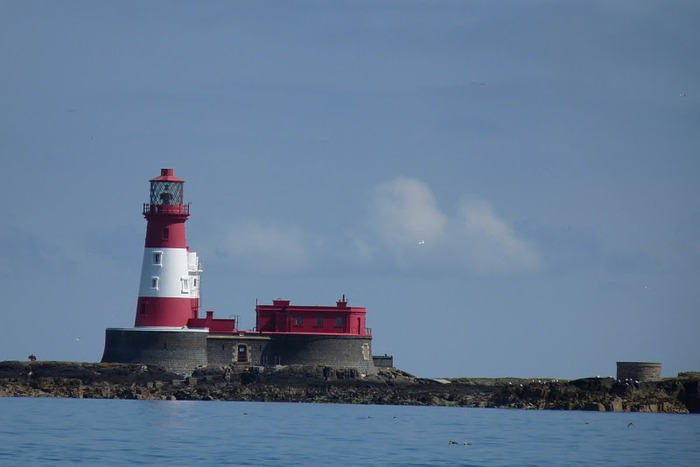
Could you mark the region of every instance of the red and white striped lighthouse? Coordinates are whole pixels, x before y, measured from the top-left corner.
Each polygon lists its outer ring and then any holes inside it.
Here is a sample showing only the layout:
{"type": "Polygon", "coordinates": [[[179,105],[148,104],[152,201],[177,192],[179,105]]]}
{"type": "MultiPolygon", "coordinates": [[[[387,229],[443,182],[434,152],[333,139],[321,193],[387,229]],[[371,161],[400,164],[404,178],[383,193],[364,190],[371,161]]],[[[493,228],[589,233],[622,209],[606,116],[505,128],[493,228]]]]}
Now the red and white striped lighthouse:
{"type": "Polygon", "coordinates": [[[135,322],[135,327],[185,327],[189,318],[198,318],[200,278],[201,267],[196,253],[188,248],[186,238],[185,223],[189,215],[189,205],[183,202],[184,180],[174,177],[174,169],[161,169],[161,175],[150,180],[150,202],[143,205],[143,214],[147,221],[147,227],[140,285],[135,322]]]}

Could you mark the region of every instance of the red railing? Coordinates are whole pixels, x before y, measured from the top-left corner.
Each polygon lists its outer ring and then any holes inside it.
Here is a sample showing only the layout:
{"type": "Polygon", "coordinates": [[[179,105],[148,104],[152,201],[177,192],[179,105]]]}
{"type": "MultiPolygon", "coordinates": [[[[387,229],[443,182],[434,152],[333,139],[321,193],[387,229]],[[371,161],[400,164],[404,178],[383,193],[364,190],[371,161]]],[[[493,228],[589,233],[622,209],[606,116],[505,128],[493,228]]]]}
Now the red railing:
{"type": "Polygon", "coordinates": [[[190,204],[180,205],[162,205],[143,203],[143,214],[174,214],[189,215],[190,211],[190,204]]]}

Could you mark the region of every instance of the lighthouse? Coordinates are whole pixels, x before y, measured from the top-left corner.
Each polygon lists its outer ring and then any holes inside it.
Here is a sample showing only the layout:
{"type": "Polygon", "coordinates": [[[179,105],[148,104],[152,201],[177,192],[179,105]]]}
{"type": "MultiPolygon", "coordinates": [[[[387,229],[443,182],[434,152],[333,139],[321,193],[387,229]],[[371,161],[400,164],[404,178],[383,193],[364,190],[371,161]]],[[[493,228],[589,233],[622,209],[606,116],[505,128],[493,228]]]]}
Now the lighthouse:
{"type": "Polygon", "coordinates": [[[198,318],[201,267],[197,254],[187,247],[185,224],[189,216],[190,206],[184,203],[184,181],[174,175],[174,169],[164,168],[159,176],[150,180],[150,202],[143,205],[143,214],[147,222],[145,244],[135,322],[135,327],[186,327],[189,318],[198,318]]]}
{"type": "Polygon", "coordinates": [[[256,305],[256,330],[238,330],[236,319],[215,319],[213,311],[206,311],[206,317],[199,318],[201,266],[198,255],[188,247],[185,228],[190,212],[190,205],[184,202],[184,180],[176,177],[172,168],[161,169],[160,176],[150,180],[150,199],[143,206],[142,212],[147,222],[145,244],[134,328],[106,328],[103,363],[136,363],[144,365],[156,365],[173,372],[189,376],[197,368],[210,365],[244,368],[251,366],[284,365],[332,366],[339,368],[354,368],[364,375],[377,374],[371,353],[372,333],[366,326],[366,311],[364,307],[349,306],[345,296],[334,306],[303,306],[291,304],[290,300],[277,299],[270,305],[256,305]]]}

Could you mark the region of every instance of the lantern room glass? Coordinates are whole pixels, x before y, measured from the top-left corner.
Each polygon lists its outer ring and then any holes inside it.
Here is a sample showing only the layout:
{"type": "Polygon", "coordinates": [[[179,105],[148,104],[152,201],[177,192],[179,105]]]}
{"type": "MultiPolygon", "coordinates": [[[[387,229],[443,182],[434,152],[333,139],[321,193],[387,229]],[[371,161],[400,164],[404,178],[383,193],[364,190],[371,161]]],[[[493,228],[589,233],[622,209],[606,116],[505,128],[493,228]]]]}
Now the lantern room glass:
{"type": "Polygon", "coordinates": [[[151,205],[183,205],[183,182],[161,181],[151,181],[150,200],[151,205]]]}

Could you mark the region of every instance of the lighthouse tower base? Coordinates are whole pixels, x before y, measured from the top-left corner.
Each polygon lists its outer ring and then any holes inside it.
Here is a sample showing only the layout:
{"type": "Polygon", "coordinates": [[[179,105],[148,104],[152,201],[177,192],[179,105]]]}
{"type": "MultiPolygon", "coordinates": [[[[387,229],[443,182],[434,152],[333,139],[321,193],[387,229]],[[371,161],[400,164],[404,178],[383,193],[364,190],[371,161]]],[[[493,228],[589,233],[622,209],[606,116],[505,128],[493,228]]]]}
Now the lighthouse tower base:
{"type": "Polygon", "coordinates": [[[105,345],[102,362],[117,363],[137,363],[160,366],[170,371],[182,374],[190,374],[195,368],[208,365],[206,346],[208,330],[177,329],[129,328],[107,328],[105,345]]]}

